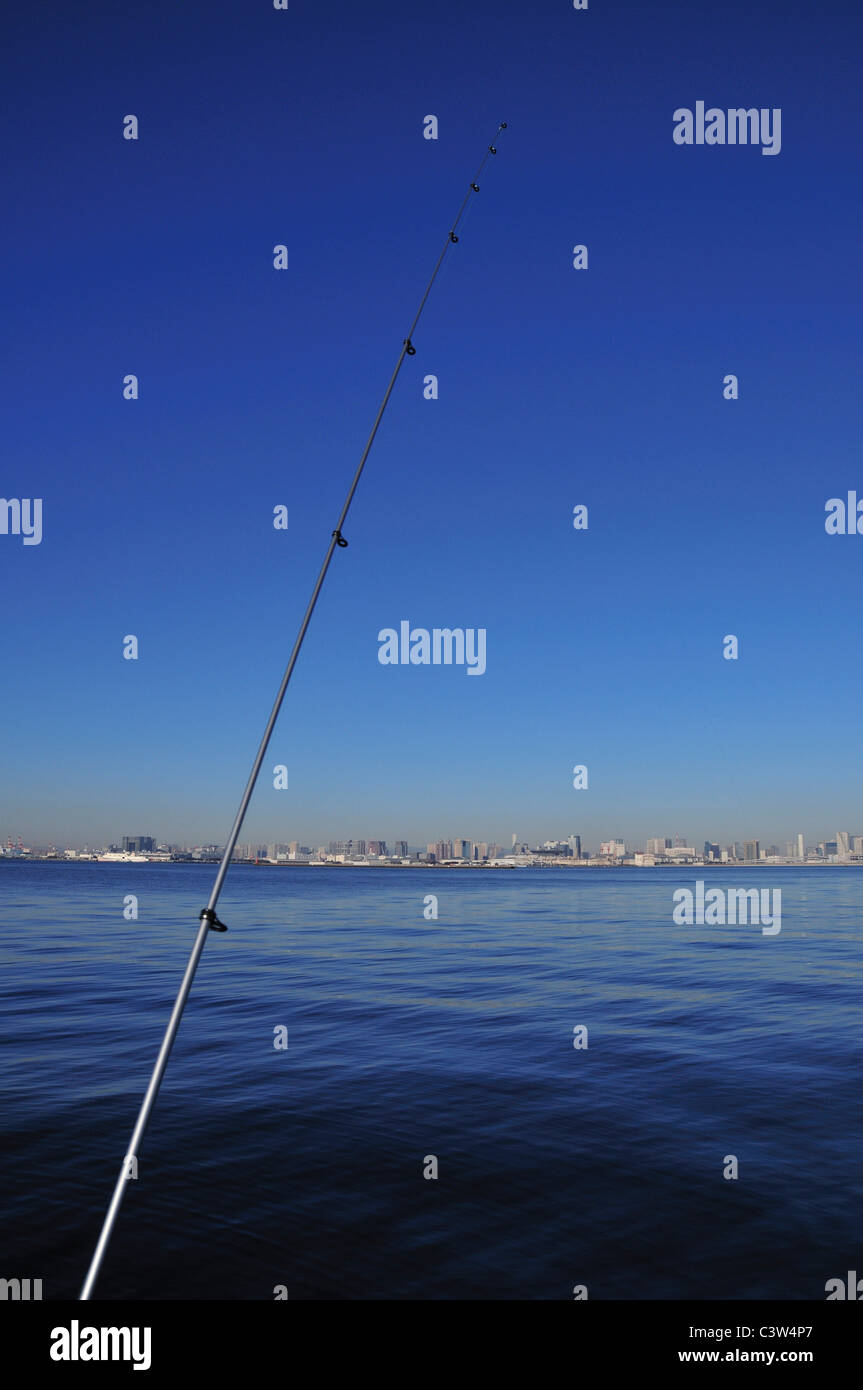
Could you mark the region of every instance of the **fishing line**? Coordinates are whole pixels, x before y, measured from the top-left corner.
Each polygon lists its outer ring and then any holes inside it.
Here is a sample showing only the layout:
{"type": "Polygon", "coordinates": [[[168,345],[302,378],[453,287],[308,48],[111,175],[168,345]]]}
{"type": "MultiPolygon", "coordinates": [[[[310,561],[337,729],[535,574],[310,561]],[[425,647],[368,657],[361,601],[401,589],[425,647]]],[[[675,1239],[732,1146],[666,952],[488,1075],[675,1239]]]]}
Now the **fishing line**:
{"type": "MultiPolygon", "coordinates": [[[[474,194],[480,191],[479,179],[489,158],[497,152],[493,141],[487,149],[454,220],[407,334],[346,497],[308,604],[231,829],[207,905],[199,914],[200,925],[160,1048],[80,1295],[80,1302],[90,1299],[108,1247],[133,1165],[163,1078],[200,958],[209,932],[226,932],[228,927],[217,917],[216,906],[280,709],[334,552],[349,545],[341,531],[405,357],[416,355],[412,338],[438,273],[451,246],[458,242],[458,229],[466,209],[474,194]]],[[[507,127],[505,122],[500,124],[494,138],[507,127]]]]}

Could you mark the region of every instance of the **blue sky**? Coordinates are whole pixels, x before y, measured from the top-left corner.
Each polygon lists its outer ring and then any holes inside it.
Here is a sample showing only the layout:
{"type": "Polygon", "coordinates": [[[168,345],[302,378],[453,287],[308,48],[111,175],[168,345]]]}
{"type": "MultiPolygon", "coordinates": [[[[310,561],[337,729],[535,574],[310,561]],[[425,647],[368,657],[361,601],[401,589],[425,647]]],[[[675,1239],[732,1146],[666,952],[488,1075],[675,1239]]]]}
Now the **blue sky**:
{"type": "Polygon", "coordinates": [[[4,612],[0,833],[77,843],[141,832],[176,841],[224,840],[332,527],[416,304],[467,184],[498,122],[509,122],[426,309],[347,523],[265,766],[288,765],[287,792],[262,779],[242,839],[532,837],[566,834],[784,840],[863,831],[859,718],[862,537],[827,537],[824,502],[863,485],[860,451],[859,57],[863,15],[854,5],[610,4],[372,3],[192,3],[18,7],[6,39],[5,351],[2,372],[3,496],[43,498],[43,543],[0,535],[4,612]],[[377,633],[405,618],[415,625],[486,628],[488,671],[380,666],[377,633]],[[672,113],[701,99],[714,106],[782,108],[782,152],[674,144],[672,113]],[[574,504],[589,505],[589,531],[572,531],[574,504]],[[573,764],[589,766],[589,791],[572,790],[573,764]],[[739,375],[740,400],[723,401],[723,376],[739,375]],[[722,660],[724,634],[739,636],[739,661],[722,660]],[[122,660],[125,634],[140,637],[139,661],[122,660]],[[139,376],[140,400],[122,400],[125,374],[139,376]],[[439,400],[423,400],[424,374],[439,375],[439,400]],[[589,270],[572,269],[574,244],[589,246],[589,270]],[[288,532],[272,529],[273,506],[289,506],[288,532]],[[273,270],[274,244],[289,246],[289,270],[273,270]],[[121,138],[126,113],[141,121],[137,142],[121,138]],[[439,117],[439,140],[422,139],[425,115],[439,117]]]}

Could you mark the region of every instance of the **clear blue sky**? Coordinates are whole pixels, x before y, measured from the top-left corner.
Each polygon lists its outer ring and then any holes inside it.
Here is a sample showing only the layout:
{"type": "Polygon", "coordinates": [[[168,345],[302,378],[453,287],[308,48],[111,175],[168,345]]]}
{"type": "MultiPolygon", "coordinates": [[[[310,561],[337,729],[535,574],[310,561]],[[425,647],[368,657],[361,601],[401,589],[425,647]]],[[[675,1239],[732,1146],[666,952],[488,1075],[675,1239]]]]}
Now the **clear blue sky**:
{"type": "Polygon", "coordinates": [[[311,841],[341,836],[530,838],[561,834],[776,839],[863,831],[863,761],[859,730],[863,538],[825,535],[824,502],[863,485],[860,359],[860,64],[863,12],[856,4],[645,3],[443,0],[431,5],[290,0],[290,5],[185,2],[23,6],[4,18],[4,318],[2,495],[44,499],[42,545],[3,535],[2,834],[80,843],[142,832],[173,840],[224,840],[326,543],[415,305],[469,179],[499,120],[509,124],[427,308],[352,510],[266,763],[289,766],[287,792],[262,779],[242,839],[311,841]],[[381,667],[376,634],[405,618],[417,626],[486,627],[489,668],[474,679],[459,667],[381,667]],[[672,112],[707,105],[782,108],[782,150],[674,145],[672,112]],[[572,531],[572,507],[589,505],[589,531],[572,531]],[[589,766],[589,791],[572,790],[573,764],[589,766]],[[724,634],[740,637],[739,661],[722,660],[724,634]],[[572,269],[573,244],[589,245],[589,270],[572,269]],[[139,375],[140,400],[122,400],[125,374],[139,375]],[[122,660],[122,638],[139,636],[140,660],[122,660]],[[440,399],[423,400],[424,374],[439,375],[440,399]],[[722,380],[739,375],[740,400],[723,401],[722,380]],[[272,269],[274,244],[289,246],[289,270],[272,269]],[[138,142],[121,138],[127,113],[140,118],[138,142]],[[289,531],[272,529],[277,503],[289,506],[289,531]],[[422,139],[425,115],[439,117],[439,140],[422,139]]]}

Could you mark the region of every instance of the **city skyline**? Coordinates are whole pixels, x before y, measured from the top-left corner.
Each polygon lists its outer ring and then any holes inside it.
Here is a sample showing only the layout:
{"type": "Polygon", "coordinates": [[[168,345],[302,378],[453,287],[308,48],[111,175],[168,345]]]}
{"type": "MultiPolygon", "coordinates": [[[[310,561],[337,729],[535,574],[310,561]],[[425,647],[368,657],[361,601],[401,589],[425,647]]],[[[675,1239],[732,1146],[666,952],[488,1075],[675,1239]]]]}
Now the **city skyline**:
{"type": "MultiPolygon", "coordinates": [[[[802,833],[808,844],[835,837],[837,825],[845,826],[850,836],[858,833],[854,826],[863,826],[863,811],[858,818],[853,804],[815,817],[810,805],[792,822],[786,813],[774,822],[759,821],[756,815],[713,817],[704,809],[696,819],[680,811],[665,816],[658,806],[655,816],[647,811],[618,813],[614,809],[589,815],[515,814],[505,819],[498,811],[488,816],[466,807],[462,825],[482,824],[482,838],[508,844],[514,832],[521,841],[542,842],[560,825],[576,825],[584,843],[620,836],[629,844],[642,843],[658,834],[657,825],[670,827],[661,833],[700,843],[706,840],[729,842],[753,838],[782,844],[802,833]]],[[[264,782],[253,800],[243,832],[243,840],[286,842],[298,838],[320,844],[335,839],[356,838],[356,821],[379,827],[397,825],[397,835],[385,834],[384,838],[407,838],[413,844],[425,844],[438,835],[425,816],[412,810],[364,814],[361,797],[348,822],[337,814],[291,818],[293,825],[284,829],[284,814],[273,813],[281,798],[264,782]],[[300,832],[293,829],[302,820],[305,828],[300,832]],[[271,803],[267,812],[259,802],[271,803]]],[[[118,840],[117,815],[94,807],[86,820],[80,808],[71,826],[44,806],[31,806],[29,815],[12,807],[8,795],[0,801],[0,845],[10,837],[34,844],[99,842],[106,843],[118,840]]],[[[162,842],[207,844],[224,841],[231,820],[232,798],[227,796],[224,815],[195,816],[186,822],[167,805],[153,818],[145,810],[122,815],[126,824],[159,825],[162,842]]],[[[458,823],[460,816],[445,811],[434,819],[437,826],[458,823]]],[[[590,796],[592,792],[571,794],[573,801],[590,796]]]]}
{"type": "MultiPolygon", "coordinates": [[[[569,854],[576,858],[622,858],[635,853],[669,859],[690,853],[708,860],[757,861],[766,857],[781,857],[801,861],[808,856],[836,856],[842,859],[863,854],[863,835],[841,829],[810,842],[802,831],[780,842],[755,837],[690,842],[690,836],[648,836],[637,841],[613,835],[592,845],[580,832],[542,839],[522,838],[514,831],[505,843],[492,839],[479,840],[463,836],[413,842],[403,837],[326,839],[320,842],[313,837],[273,840],[244,839],[237,847],[235,859],[248,858],[331,855],[329,856],[399,858],[433,855],[438,859],[474,859],[528,853],[569,854]]],[[[146,854],[162,852],[220,854],[223,846],[218,840],[204,840],[195,845],[186,840],[177,842],[144,835],[126,835],[99,842],[87,839],[57,844],[53,841],[23,847],[23,853],[53,851],[99,852],[106,851],[146,854]]],[[[23,836],[0,838],[0,854],[22,854],[23,836]]]]}

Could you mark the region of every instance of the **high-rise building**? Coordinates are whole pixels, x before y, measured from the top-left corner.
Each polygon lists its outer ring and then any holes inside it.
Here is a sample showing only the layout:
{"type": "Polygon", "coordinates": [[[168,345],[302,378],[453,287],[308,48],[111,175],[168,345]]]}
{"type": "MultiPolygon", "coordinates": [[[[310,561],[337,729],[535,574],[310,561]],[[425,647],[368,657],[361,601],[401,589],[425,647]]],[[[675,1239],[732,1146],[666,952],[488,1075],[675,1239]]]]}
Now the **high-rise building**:
{"type": "Polygon", "coordinates": [[[155,849],[155,841],[153,837],[145,836],[124,836],[122,840],[122,848],[124,852],[141,853],[153,852],[155,849]]]}
{"type": "Polygon", "coordinates": [[[802,833],[798,833],[796,839],[796,854],[798,859],[803,860],[805,857],[805,847],[804,836],[802,833]]]}
{"type": "Polygon", "coordinates": [[[744,862],[757,862],[760,857],[760,845],[758,840],[748,840],[744,842],[744,862]]]}
{"type": "Polygon", "coordinates": [[[842,857],[847,857],[851,852],[849,832],[839,830],[836,835],[837,853],[842,857]]]}
{"type": "Polygon", "coordinates": [[[580,859],[581,855],[581,835],[573,834],[568,837],[568,840],[573,858],[580,859]]]}
{"type": "Polygon", "coordinates": [[[407,857],[408,853],[408,843],[403,840],[396,840],[394,848],[394,855],[397,857],[407,857]]]}

